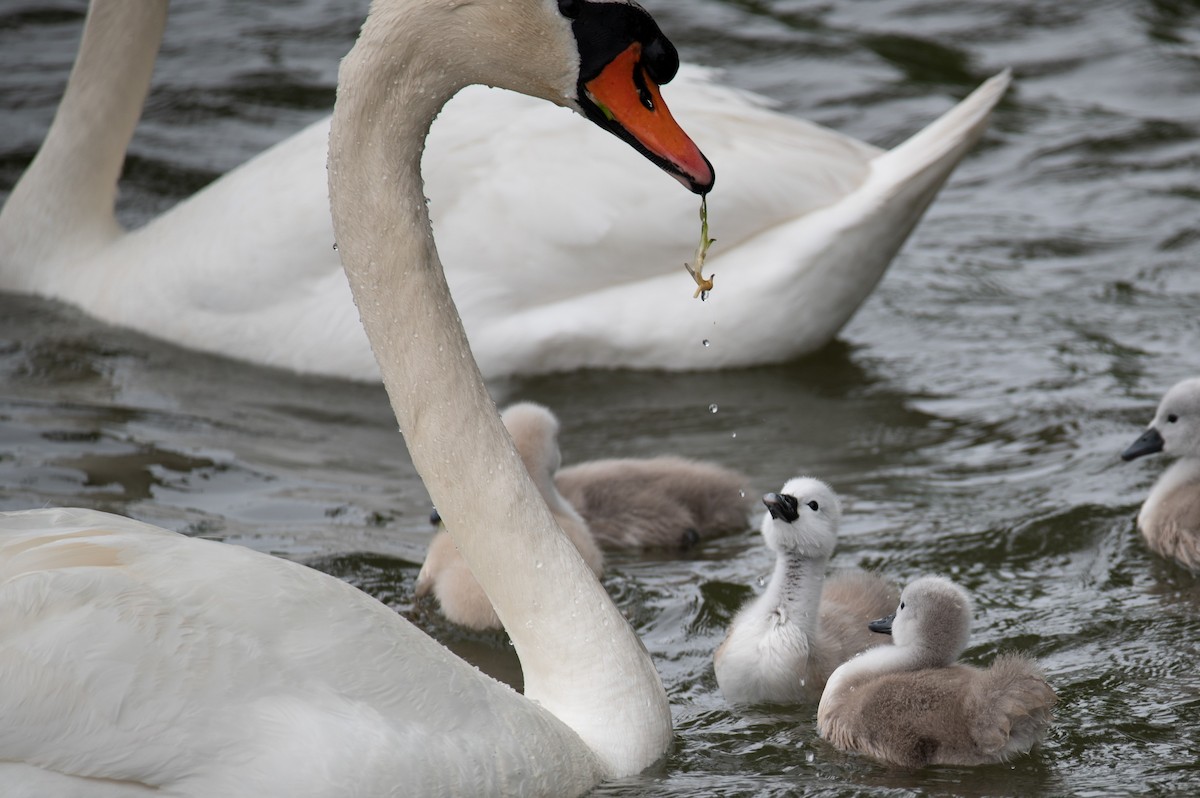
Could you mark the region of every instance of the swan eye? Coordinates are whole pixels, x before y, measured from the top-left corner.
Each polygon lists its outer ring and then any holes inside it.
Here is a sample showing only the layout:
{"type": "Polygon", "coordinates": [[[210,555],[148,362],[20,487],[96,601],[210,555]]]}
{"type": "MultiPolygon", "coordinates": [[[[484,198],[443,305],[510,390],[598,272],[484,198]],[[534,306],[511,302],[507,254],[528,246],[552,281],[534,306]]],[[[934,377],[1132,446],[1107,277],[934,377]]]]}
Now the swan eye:
{"type": "Polygon", "coordinates": [[[1178,416],[1175,414],[1169,414],[1166,420],[1170,423],[1176,423],[1178,420],[1178,416]]]}
{"type": "Polygon", "coordinates": [[[577,18],[581,10],[583,0],[558,0],[558,6],[561,14],[568,19],[573,19],[577,18]]]}
{"type": "Polygon", "coordinates": [[[905,603],[902,601],[899,606],[899,609],[902,610],[905,608],[905,603]]]}
{"type": "Polygon", "coordinates": [[[818,502],[814,500],[810,500],[807,504],[813,511],[817,511],[819,508],[818,502]]]}

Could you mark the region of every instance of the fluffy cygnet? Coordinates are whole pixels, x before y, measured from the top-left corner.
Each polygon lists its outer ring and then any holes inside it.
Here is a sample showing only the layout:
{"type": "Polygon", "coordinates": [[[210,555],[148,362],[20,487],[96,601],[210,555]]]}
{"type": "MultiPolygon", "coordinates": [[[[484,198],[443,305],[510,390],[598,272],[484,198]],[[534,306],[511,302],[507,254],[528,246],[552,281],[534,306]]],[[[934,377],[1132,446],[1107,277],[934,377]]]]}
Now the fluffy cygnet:
{"type": "Polygon", "coordinates": [[[1028,750],[1045,734],[1057,697],[1034,662],[1019,655],[1001,655],[986,669],[955,663],[969,640],[972,612],[967,592],[946,578],[922,577],[905,587],[895,614],[870,624],[873,630],[892,634],[895,645],[872,649],[840,666],[829,679],[817,711],[819,735],[843,750],[858,752],[889,763],[917,767],[933,764],[972,765],[1001,762],[1028,750]]]}
{"type": "MultiPolygon", "coordinates": [[[[559,493],[555,486],[554,476],[560,465],[561,457],[557,441],[558,421],[551,411],[540,405],[526,402],[512,405],[501,414],[501,418],[535,484],[559,525],[578,550],[589,568],[598,578],[603,570],[603,556],[593,539],[586,522],[559,493]]],[[[417,599],[431,593],[437,598],[443,614],[452,622],[476,630],[501,628],[501,623],[489,600],[460,554],[449,532],[443,527],[435,534],[417,578],[415,593],[417,599]]]]}
{"type": "Polygon", "coordinates": [[[779,493],[769,493],[762,499],[767,508],[760,528],[767,545],[777,556],[774,572],[764,593],[747,604],[736,616],[714,658],[716,678],[725,700],[740,704],[763,702],[792,703],[817,701],[832,670],[852,656],[872,646],[888,642],[867,630],[867,622],[894,609],[900,591],[877,575],[857,570],[836,573],[827,579],[824,573],[835,548],[841,512],[837,496],[827,484],[815,479],[803,477],[790,480],[779,493]]]}
{"type": "Polygon", "coordinates": [[[1129,461],[1148,454],[1163,452],[1178,458],[1159,478],[1139,512],[1137,524],[1149,547],[1160,555],[1174,559],[1192,571],[1200,571],[1200,378],[1192,378],[1181,382],[1171,388],[1163,398],[1148,429],[1122,453],[1122,459],[1129,461]]]}
{"type": "Polygon", "coordinates": [[[592,461],[563,468],[556,476],[557,489],[587,521],[597,543],[604,548],[687,548],[703,540],[743,531],[747,528],[752,503],[749,478],[720,465],[674,456],[662,456],[648,459],[612,459],[592,461]]]}

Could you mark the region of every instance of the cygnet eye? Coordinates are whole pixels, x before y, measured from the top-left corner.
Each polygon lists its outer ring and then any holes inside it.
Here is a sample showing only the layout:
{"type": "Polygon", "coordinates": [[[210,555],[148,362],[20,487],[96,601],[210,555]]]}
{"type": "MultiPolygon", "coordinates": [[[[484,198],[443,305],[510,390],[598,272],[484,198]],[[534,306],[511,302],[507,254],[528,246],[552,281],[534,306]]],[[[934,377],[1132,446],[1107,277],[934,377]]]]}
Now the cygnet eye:
{"type": "Polygon", "coordinates": [[[905,603],[902,601],[899,606],[899,609],[902,610],[905,608],[905,603]]]}
{"type": "Polygon", "coordinates": [[[1166,420],[1170,423],[1176,423],[1178,420],[1178,416],[1175,414],[1169,414],[1166,420]]]}
{"type": "Polygon", "coordinates": [[[819,509],[818,502],[814,500],[810,500],[807,504],[811,510],[816,511],[819,509]]]}

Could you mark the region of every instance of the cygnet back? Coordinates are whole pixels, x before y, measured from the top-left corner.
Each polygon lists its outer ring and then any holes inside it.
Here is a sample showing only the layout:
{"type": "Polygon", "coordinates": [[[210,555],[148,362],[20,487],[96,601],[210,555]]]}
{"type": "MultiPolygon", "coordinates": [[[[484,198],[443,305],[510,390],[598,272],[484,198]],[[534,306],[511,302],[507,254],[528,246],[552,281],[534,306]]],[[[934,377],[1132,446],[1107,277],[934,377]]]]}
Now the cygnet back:
{"type": "Polygon", "coordinates": [[[1045,734],[1057,698],[1033,660],[1014,654],[1000,656],[987,669],[954,663],[967,643],[971,619],[971,603],[964,589],[942,577],[924,577],[906,586],[895,615],[872,624],[872,628],[893,633],[895,646],[873,649],[839,667],[830,678],[818,708],[819,735],[843,750],[858,752],[888,763],[919,768],[931,764],[971,765],[1000,762],[1027,751],[1045,734]]]}
{"type": "Polygon", "coordinates": [[[604,548],[687,548],[703,540],[744,531],[747,527],[752,502],[749,479],[742,474],[717,464],[673,456],[663,456],[647,459],[610,459],[585,462],[561,469],[555,478],[559,491],[587,521],[597,542],[604,548]]]}

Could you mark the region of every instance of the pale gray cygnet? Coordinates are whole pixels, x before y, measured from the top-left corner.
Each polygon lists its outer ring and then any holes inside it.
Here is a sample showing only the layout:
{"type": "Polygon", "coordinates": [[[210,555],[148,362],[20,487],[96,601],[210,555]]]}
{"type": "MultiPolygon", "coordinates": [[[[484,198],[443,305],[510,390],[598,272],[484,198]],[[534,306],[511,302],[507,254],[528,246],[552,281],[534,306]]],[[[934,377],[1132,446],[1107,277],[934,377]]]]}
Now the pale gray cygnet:
{"type": "Polygon", "coordinates": [[[1128,461],[1153,453],[1162,452],[1177,458],[1158,479],[1142,506],[1137,518],[1137,525],[1150,549],[1194,571],[1200,571],[1200,378],[1192,378],[1180,382],[1170,389],[1163,398],[1151,423],[1145,432],[1121,454],[1122,459],[1128,461]]]}
{"type": "Polygon", "coordinates": [[[1057,698],[1035,662],[1018,654],[1000,655],[987,669],[956,663],[969,640],[972,612],[970,598],[964,589],[944,577],[926,576],[906,585],[894,615],[872,623],[872,629],[891,634],[896,645],[872,649],[840,666],[829,679],[817,711],[819,735],[840,749],[861,753],[883,762],[912,767],[931,765],[973,765],[1001,762],[1028,751],[1046,733],[1057,698]]]}

